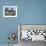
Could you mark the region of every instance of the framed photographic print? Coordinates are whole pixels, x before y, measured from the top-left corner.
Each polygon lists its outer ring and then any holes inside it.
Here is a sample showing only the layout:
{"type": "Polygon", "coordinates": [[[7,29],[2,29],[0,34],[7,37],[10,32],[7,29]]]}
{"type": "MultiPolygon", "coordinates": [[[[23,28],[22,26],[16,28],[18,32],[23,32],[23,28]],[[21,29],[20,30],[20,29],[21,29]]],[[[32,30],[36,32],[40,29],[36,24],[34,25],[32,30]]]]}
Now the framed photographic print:
{"type": "Polygon", "coordinates": [[[26,40],[37,41],[46,41],[46,24],[19,24],[18,27],[18,42],[22,42],[20,41],[25,40],[28,41],[26,40]]]}
{"type": "Polygon", "coordinates": [[[3,6],[3,17],[17,17],[17,6],[3,6]]]}

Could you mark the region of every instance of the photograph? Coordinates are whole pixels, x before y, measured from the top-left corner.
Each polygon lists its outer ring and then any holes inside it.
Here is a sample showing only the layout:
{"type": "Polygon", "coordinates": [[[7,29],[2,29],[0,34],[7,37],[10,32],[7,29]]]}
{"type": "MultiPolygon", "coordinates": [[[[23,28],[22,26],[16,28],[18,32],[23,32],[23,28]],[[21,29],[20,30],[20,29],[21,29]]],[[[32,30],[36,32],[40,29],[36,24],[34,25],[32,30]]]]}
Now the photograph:
{"type": "Polygon", "coordinates": [[[23,46],[27,46],[25,45],[31,46],[33,44],[31,43],[37,42],[37,43],[41,42],[39,43],[44,42],[46,41],[46,25],[34,24],[18,24],[18,41],[20,44],[18,45],[23,46]]]}
{"type": "Polygon", "coordinates": [[[17,17],[17,6],[3,6],[3,17],[17,17]]]}

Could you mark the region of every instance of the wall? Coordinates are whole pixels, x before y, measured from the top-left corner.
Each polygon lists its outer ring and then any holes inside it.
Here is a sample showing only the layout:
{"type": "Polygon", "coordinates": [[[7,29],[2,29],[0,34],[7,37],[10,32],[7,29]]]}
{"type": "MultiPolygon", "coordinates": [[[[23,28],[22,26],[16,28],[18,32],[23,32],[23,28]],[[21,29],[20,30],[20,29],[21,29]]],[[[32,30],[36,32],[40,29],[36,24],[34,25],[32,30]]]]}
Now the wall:
{"type": "MultiPolygon", "coordinates": [[[[8,39],[8,34],[11,32],[16,32],[16,36],[18,31],[17,32],[17,28],[18,18],[13,17],[15,18],[10,17],[12,18],[7,18],[3,17],[3,6],[16,6],[17,5],[18,7],[18,0],[0,0],[0,44],[6,44],[10,41],[8,39]]],[[[15,42],[18,43],[17,38],[15,42]]]]}
{"type": "MultiPolygon", "coordinates": [[[[7,44],[8,42],[7,35],[8,37],[9,32],[12,32],[10,31],[15,32],[16,32],[17,35],[18,30],[17,29],[17,25],[20,24],[46,24],[46,0],[0,0],[0,44],[7,44]],[[16,18],[4,18],[2,13],[3,11],[3,7],[2,6],[4,5],[17,5],[18,7],[18,15],[17,13],[18,17],[16,18]]],[[[16,39],[16,44],[18,42],[16,39]]]]}

